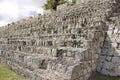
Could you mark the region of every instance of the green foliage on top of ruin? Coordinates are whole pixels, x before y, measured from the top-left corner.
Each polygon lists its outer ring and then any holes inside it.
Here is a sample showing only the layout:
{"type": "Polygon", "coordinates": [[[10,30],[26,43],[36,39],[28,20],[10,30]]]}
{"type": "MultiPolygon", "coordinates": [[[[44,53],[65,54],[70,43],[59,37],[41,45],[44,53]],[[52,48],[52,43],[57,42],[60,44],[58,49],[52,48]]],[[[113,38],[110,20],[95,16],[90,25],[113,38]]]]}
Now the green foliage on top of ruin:
{"type": "Polygon", "coordinates": [[[56,10],[58,5],[62,4],[66,2],[65,0],[47,0],[47,2],[44,6],[44,8],[45,10],[52,9],[56,10]]]}
{"type": "Polygon", "coordinates": [[[72,0],[72,4],[73,6],[76,2],[76,0],[72,0]]]}
{"type": "MultiPolygon", "coordinates": [[[[47,0],[47,3],[43,6],[45,10],[52,9],[56,10],[58,5],[64,4],[65,3],[69,3],[69,1],[67,0],[47,0]]],[[[76,3],[76,0],[72,0],[72,5],[76,3]]]]}

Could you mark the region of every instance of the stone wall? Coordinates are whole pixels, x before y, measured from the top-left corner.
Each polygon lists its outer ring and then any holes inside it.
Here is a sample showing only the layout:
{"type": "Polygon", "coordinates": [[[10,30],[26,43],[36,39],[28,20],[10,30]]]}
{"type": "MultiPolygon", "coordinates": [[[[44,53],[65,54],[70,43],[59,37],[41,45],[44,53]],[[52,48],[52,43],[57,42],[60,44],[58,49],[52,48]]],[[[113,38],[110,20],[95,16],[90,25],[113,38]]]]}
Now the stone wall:
{"type": "Polygon", "coordinates": [[[76,0],[76,4],[85,3],[85,2],[89,2],[91,0],[76,0]]]}
{"type": "MultiPolygon", "coordinates": [[[[101,63],[100,59],[102,56],[101,51],[104,52],[104,48],[106,42],[107,44],[106,37],[106,31],[107,23],[108,19],[112,18],[112,15],[110,15],[110,11],[113,12],[113,7],[117,5],[115,5],[109,0],[93,0],[88,3],[88,2],[81,3],[77,5],[67,7],[64,9],[60,9],[56,11],[49,11],[45,13],[47,14],[41,15],[39,14],[33,17],[28,18],[8,25],[1,28],[0,29],[0,63],[3,63],[11,67],[11,69],[20,74],[24,76],[30,80],[88,80],[88,79],[92,80],[92,72],[96,71],[96,67],[97,67],[98,63],[98,58],[100,55],[99,62],[101,63]]],[[[115,50],[119,50],[119,44],[117,44],[117,49],[115,50]]],[[[105,69],[101,66],[97,68],[97,69],[101,68],[105,69]]],[[[98,70],[99,72],[103,72],[104,71],[98,70]]],[[[117,73],[117,75],[120,75],[120,74],[117,73]]]]}
{"type": "Polygon", "coordinates": [[[119,11],[120,6],[119,1],[117,2],[112,3],[115,5],[117,5],[117,6],[113,8],[114,13],[108,12],[111,13],[111,17],[109,17],[109,21],[106,22],[107,27],[106,30],[105,34],[106,34],[103,47],[102,46],[102,51],[100,56],[99,58],[99,62],[97,70],[103,74],[105,75],[114,76],[120,76],[120,14],[119,16],[120,10],[119,11]]]}

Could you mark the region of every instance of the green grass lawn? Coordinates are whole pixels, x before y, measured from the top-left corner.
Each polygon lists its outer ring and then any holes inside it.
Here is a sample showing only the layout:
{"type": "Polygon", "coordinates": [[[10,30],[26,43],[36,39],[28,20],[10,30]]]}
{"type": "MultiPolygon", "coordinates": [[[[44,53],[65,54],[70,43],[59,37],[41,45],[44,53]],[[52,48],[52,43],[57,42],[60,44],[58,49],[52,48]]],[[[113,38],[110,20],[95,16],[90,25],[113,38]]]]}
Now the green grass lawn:
{"type": "Polygon", "coordinates": [[[5,66],[0,66],[0,80],[25,80],[23,78],[12,71],[7,67],[5,66]]]}

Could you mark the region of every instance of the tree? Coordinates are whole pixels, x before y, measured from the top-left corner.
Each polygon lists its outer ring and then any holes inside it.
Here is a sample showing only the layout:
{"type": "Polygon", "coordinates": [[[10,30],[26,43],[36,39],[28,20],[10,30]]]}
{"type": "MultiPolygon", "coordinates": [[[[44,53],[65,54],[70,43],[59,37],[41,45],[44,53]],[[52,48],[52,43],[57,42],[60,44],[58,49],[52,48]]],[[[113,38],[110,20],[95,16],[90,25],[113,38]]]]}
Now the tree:
{"type": "MultiPolygon", "coordinates": [[[[60,5],[66,3],[66,2],[69,3],[69,0],[47,0],[47,2],[44,6],[44,8],[45,10],[52,9],[56,10],[58,5],[60,5]]],[[[73,6],[76,2],[76,0],[72,0],[72,4],[73,6]]]]}
{"type": "Polygon", "coordinates": [[[52,9],[56,10],[58,5],[65,3],[65,0],[47,0],[47,2],[44,6],[44,8],[45,10],[52,9]]]}
{"type": "Polygon", "coordinates": [[[76,0],[72,0],[72,4],[73,6],[76,2],[76,0]]]}

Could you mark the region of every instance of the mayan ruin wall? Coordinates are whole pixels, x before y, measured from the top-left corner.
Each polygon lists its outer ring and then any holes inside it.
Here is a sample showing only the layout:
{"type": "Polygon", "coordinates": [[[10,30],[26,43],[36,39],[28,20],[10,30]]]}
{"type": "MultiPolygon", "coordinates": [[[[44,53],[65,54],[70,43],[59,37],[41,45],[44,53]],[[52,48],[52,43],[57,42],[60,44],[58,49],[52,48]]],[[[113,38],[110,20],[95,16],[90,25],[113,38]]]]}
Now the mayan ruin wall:
{"type": "Polygon", "coordinates": [[[38,14],[33,17],[31,17],[15,22],[12,23],[2,27],[0,27],[0,63],[4,64],[8,66],[14,71],[19,74],[25,77],[29,80],[92,80],[93,76],[92,75],[93,72],[97,71],[101,73],[102,74],[112,76],[120,76],[120,0],[77,0],[76,4],[72,6],[65,4],[63,6],[59,6],[57,10],[57,11],[50,10],[46,11],[45,11],[43,15],[38,14]]]}

